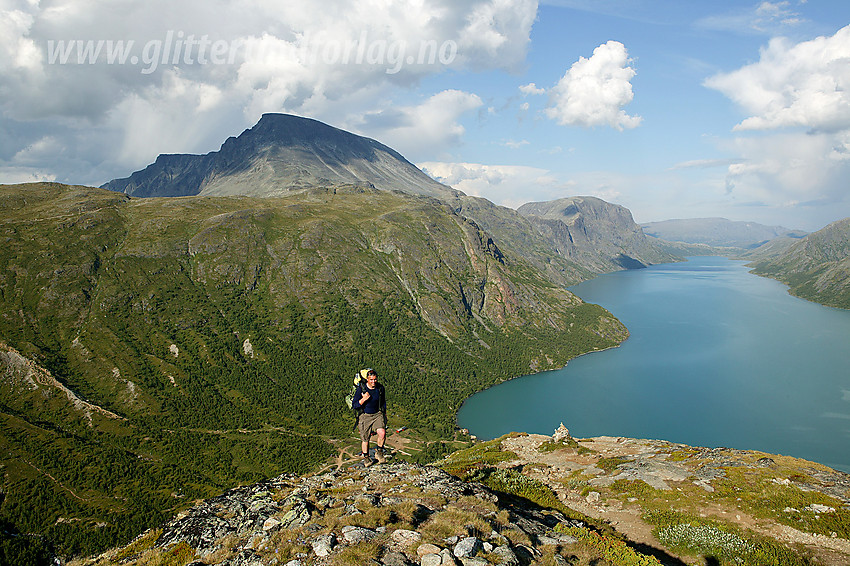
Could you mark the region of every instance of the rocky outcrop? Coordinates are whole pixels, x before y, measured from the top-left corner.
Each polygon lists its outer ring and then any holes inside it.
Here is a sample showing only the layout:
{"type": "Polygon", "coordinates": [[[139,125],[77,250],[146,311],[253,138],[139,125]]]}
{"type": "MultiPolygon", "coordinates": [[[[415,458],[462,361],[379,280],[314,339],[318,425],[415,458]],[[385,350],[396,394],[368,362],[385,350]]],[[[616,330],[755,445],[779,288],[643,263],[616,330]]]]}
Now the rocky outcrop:
{"type": "Polygon", "coordinates": [[[462,481],[437,468],[403,464],[389,464],[362,470],[346,470],[308,477],[285,475],[254,485],[233,489],[218,497],[201,502],[158,529],[146,533],[126,547],[87,562],[102,566],[167,553],[191,556],[191,565],[249,566],[274,564],[289,565],[352,563],[393,566],[461,564],[465,566],[496,564],[517,566],[575,544],[577,539],[562,532],[566,528],[586,528],[582,521],[573,520],[556,511],[501,504],[495,493],[478,483],[462,481]]]}
{"type": "Polygon", "coordinates": [[[845,565],[850,557],[850,475],[814,463],[783,456],[723,448],[697,448],[665,441],[609,437],[574,439],[563,425],[551,436],[514,433],[455,452],[433,467],[399,463],[344,469],[340,464],[334,472],[311,476],[284,475],[250,486],[237,488],[192,507],[158,529],[151,530],[126,547],[112,551],[78,566],[143,565],[177,555],[193,566],[209,565],[236,566],[368,564],[390,566],[581,564],[605,563],[626,566],[676,565],[706,563],[721,555],[727,563],[845,565]]]}

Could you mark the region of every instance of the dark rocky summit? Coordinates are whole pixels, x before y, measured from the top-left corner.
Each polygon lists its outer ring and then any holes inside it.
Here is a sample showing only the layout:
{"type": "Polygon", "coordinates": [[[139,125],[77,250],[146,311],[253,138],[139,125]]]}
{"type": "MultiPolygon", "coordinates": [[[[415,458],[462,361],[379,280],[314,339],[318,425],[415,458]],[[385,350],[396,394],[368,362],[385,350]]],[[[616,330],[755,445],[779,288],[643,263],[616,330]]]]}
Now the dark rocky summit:
{"type": "Polygon", "coordinates": [[[214,196],[242,195],[261,197],[280,196],[318,186],[328,187],[354,184],[391,191],[398,190],[412,194],[448,198],[460,193],[429,177],[394,150],[372,139],[356,135],[312,119],[284,114],[264,114],[258,123],[238,136],[228,138],[218,151],[202,155],[174,154],[160,155],[154,163],[126,178],[112,180],[102,187],[138,197],[170,197],[195,195],[214,196]]]}

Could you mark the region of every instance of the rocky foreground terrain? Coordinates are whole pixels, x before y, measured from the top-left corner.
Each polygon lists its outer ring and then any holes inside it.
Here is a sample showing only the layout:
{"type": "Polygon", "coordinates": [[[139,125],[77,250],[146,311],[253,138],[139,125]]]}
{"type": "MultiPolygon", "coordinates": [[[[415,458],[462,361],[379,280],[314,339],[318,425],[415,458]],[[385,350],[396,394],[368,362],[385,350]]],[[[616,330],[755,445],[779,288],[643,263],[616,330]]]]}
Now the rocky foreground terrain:
{"type": "Polygon", "coordinates": [[[850,565],[850,476],[811,462],[751,451],[697,448],[661,441],[606,437],[574,440],[563,427],[552,436],[513,434],[457,452],[432,467],[393,462],[364,468],[344,462],[325,474],[309,476],[284,475],[258,484],[233,489],[218,497],[200,502],[160,528],[146,532],[129,545],[93,559],[76,561],[73,566],[160,565],[294,566],[312,564],[446,565],[607,564],[625,565],[680,564],[803,564],[850,565]]]}

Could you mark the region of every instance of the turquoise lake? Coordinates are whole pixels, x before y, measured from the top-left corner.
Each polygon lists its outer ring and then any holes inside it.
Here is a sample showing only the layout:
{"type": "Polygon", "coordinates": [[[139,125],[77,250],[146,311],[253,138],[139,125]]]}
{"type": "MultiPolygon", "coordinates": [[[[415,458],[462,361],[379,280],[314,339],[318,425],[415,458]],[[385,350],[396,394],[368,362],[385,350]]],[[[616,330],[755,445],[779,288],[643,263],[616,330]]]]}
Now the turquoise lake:
{"type": "Polygon", "coordinates": [[[830,308],[790,296],[784,284],[750,274],[743,262],[716,257],[694,257],[684,262],[604,275],[571,288],[583,300],[605,306],[629,328],[630,338],[619,347],[578,357],[562,369],[516,378],[468,398],[458,413],[458,425],[485,440],[513,431],[550,434],[563,422],[576,438],[606,435],[666,440],[696,446],[749,449],[806,458],[850,473],[850,311],[830,308]]]}

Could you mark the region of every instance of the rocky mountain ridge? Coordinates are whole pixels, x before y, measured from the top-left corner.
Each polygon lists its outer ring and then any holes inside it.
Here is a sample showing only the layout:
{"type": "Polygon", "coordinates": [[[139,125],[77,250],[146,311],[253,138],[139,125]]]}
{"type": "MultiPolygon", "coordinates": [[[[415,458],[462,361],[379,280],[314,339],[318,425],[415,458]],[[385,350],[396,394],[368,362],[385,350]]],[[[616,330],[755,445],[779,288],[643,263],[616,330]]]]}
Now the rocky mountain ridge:
{"type": "Polygon", "coordinates": [[[679,258],[663,252],[646,237],[641,227],[634,222],[631,212],[627,208],[604,201],[595,197],[582,197],[578,196],[543,202],[527,203],[518,208],[517,212],[530,219],[536,228],[547,238],[558,253],[600,273],[624,269],[642,268],[652,264],[675,261],[679,258]]]}
{"type": "Polygon", "coordinates": [[[176,154],[159,156],[154,163],[126,178],[109,181],[101,187],[138,197],[213,196],[281,196],[319,186],[359,185],[443,198],[455,196],[458,192],[437,182],[410,163],[396,151],[372,139],[359,136],[312,119],[292,115],[265,113],[255,126],[225,141],[219,150],[203,155],[176,154]]]}
{"type": "Polygon", "coordinates": [[[326,564],[441,565],[615,564],[619,566],[683,565],[687,564],[842,565],[850,558],[850,476],[807,461],[750,451],[697,448],[661,441],[605,437],[574,440],[563,426],[551,436],[513,434],[454,453],[432,468],[399,463],[364,468],[341,462],[334,470],[313,476],[284,475],[258,484],[233,489],[220,496],[199,503],[162,526],[145,533],[129,545],[93,559],[79,561],[73,566],[140,566],[176,556],[175,564],[249,566],[326,564]]]}
{"type": "Polygon", "coordinates": [[[488,232],[498,244],[522,256],[558,285],[571,285],[602,273],[678,259],[675,255],[665,252],[646,238],[625,208],[593,198],[576,198],[543,203],[531,203],[517,211],[497,205],[483,198],[469,196],[434,180],[392,149],[374,140],[353,134],[312,119],[282,114],[265,114],[255,126],[225,141],[219,151],[203,155],[160,155],[154,163],[126,178],[112,180],[102,187],[139,197],[222,196],[278,197],[313,189],[351,186],[435,197],[450,205],[456,213],[471,220],[488,232]],[[549,206],[550,214],[546,217],[534,213],[540,206],[549,206]]]}

